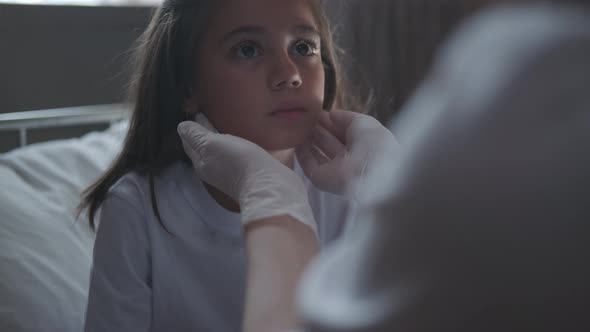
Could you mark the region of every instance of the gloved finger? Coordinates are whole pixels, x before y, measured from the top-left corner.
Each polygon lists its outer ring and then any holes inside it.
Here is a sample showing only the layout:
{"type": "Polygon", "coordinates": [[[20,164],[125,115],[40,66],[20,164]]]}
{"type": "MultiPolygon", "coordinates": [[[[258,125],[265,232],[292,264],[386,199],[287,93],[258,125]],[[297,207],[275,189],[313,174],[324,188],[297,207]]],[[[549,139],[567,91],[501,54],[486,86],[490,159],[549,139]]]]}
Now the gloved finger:
{"type": "Polygon", "coordinates": [[[187,139],[192,138],[197,139],[208,134],[213,132],[202,125],[194,121],[184,121],[178,125],[177,130],[178,134],[182,137],[187,139]]]}
{"type": "Polygon", "coordinates": [[[307,153],[313,155],[310,156],[300,152],[297,157],[302,168],[308,179],[321,190],[333,193],[342,193],[346,184],[343,181],[343,177],[339,174],[335,173],[335,168],[327,159],[323,159],[324,161],[319,157],[314,157],[313,146],[307,153]]]}
{"type": "Polygon", "coordinates": [[[312,143],[324,153],[328,158],[332,159],[336,156],[343,153],[346,149],[346,146],[342,142],[326,129],[319,125],[314,128],[311,138],[312,143]]]}
{"type": "Polygon", "coordinates": [[[295,148],[296,156],[304,172],[309,179],[313,181],[315,176],[320,172],[321,165],[329,162],[329,159],[309,140],[295,148]]]}
{"type": "Polygon", "coordinates": [[[326,128],[336,137],[345,144],[347,143],[347,133],[349,129],[353,122],[360,117],[367,116],[361,114],[349,111],[341,110],[333,110],[329,112],[330,123],[329,121],[329,127],[326,128]]]}
{"type": "Polygon", "coordinates": [[[332,111],[322,111],[319,116],[318,120],[318,124],[326,129],[331,132],[334,131],[334,126],[330,117],[330,112],[332,111]]]}
{"type": "Polygon", "coordinates": [[[322,165],[331,161],[331,157],[330,159],[323,151],[319,149],[316,145],[312,144],[311,147],[311,152],[314,156],[317,161],[318,161],[319,165],[322,165]]]}
{"type": "Polygon", "coordinates": [[[185,148],[185,152],[187,152],[186,149],[188,147],[193,151],[197,153],[206,141],[207,137],[211,132],[211,131],[198,123],[193,121],[186,121],[179,124],[177,128],[177,131],[183,142],[183,145],[186,144],[185,148]]]}
{"type": "Polygon", "coordinates": [[[335,111],[322,111],[318,119],[318,124],[329,132],[343,144],[345,144],[345,135],[346,131],[338,128],[336,126],[333,122],[330,114],[335,111]]]}
{"type": "Polygon", "coordinates": [[[357,116],[349,126],[346,135],[347,145],[348,151],[371,150],[378,149],[382,146],[393,146],[398,144],[395,138],[389,129],[385,127],[375,118],[371,116],[361,114],[357,114],[357,116]]]}
{"type": "Polygon", "coordinates": [[[201,171],[202,166],[204,166],[202,155],[200,152],[192,148],[188,142],[189,141],[182,138],[181,139],[182,145],[185,152],[190,158],[192,162],[193,166],[194,169],[198,176],[201,177],[202,169],[201,171]]]}
{"type": "Polygon", "coordinates": [[[205,115],[204,113],[198,113],[195,117],[195,121],[203,126],[209,130],[214,133],[218,133],[218,131],[211,123],[205,115]]]}

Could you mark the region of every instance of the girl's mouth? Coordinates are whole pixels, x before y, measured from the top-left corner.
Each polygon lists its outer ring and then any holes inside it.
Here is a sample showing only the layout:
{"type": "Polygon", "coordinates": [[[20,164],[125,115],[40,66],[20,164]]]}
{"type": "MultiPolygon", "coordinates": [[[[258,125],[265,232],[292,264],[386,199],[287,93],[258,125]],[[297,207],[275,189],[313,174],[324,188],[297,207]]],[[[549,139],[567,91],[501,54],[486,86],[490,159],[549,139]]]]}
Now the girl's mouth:
{"type": "Polygon", "coordinates": [[[269,114],[274,117],[288,119],[294,119],[302,117],[307,113],[306,109],[302,107],[296,107],[294,108],[284,108],[273,111],[273,112],[269,114]]]}

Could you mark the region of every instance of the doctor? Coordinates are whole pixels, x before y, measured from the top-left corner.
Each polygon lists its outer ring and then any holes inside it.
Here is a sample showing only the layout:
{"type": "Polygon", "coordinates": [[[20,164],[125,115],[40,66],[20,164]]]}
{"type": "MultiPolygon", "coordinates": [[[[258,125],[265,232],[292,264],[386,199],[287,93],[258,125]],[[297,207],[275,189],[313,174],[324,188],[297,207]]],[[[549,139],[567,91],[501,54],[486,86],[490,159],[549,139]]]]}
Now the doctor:
{"type": "Polygon", "coordinates": [[[249,265],[244,324],[245,331],[284,331],[301,326],[307,331],[523,331],[589,330],[590,272],[590,30],[589,14],[576,9],[535,7],[502,7],[467,22],[439,55],[434,70],[392,127],[402,146],[400,152],[390,131],[368,116],[340,110],[324,114],[322,124],[330,132],[298,150],[298,159],[317,188],[357,198],[362,211],[339,242],[311,260],[306,249],[316,240],[309,226],[315,221],[295,219],[306,206],[305,194],[297,192],[299,178],[257,146],[233,136],[215,134],[195,123],[183,123],[178,128],[197,172],[204,180],[237,199],[243,211],[252,211],[264,217],[244,227],[249,265]],[[243,165],[241,174],[218,174],[228,162],[243,165]],[[333,158],[319,161],[311,151],[312,144],[333,158]]]}

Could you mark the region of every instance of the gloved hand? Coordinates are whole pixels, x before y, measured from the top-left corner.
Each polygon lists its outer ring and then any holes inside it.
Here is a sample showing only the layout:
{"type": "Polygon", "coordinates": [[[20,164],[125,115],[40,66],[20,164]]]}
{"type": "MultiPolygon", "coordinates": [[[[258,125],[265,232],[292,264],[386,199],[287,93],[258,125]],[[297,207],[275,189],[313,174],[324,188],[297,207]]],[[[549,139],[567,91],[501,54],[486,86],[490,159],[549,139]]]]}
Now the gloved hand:
{"type": "Polygon", "coordinates": [[[391,157],[397,154],[399,146],[393,134],[373,117],[348,111],[335,110],[321,113],[319,123],[306,143],[296,149],[298,159],[305,173],[315,186],[321,190],[337,194],[345,194],[356,200],[365,186],[368,172],[374,167],[381,156],[391,157]]]}
{"type": "Polygon", "coordinates": [[[195,171],[202,180],[220,190],[238,202],[240,206],[243,225],[265,218],[288,215],[309,226],[317,234],[317,226],[310,207],[306,188],[301,178],[290,169],[275,159],[265,150],[253,143],[236,136],[216,133],[193,121],[185,121],[178,126],[178,132],[182,140],[184,149],[192,161],[195,171]]]}

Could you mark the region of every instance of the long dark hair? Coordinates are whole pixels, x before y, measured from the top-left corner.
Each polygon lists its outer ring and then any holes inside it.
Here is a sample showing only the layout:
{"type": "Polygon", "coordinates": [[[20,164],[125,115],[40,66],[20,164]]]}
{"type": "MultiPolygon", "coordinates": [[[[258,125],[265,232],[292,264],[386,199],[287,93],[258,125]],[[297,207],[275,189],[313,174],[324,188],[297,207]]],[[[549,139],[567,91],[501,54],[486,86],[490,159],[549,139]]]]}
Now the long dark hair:
{"type": "MultiPolygon", "coordinates": [[[[84,192],[79,211],[88,209],[89,225],[95,230],[94,219],[97,211],[106,198],[109,190],[122,176],[129,172],[134,171],[148,178],[153,211],[164,228],[157,206],[154,180],[166,167],[177,161],[191,162],[184,152],[177,131],[177,124],[188,119],[184,104],[196,82],[194,75],[199,43],[205,33],[208,21],[223,1],[215,0],[165,0],[155,12],[147,29],[138,40],[133,59],[134,69],[130,86],[130,98],[134,106],[127,135],[121,153],[106,172],[84,192]]],[[[348,108],[357,101],[344,91],[346,83],[342,75],[337,54],[338,50],[333,42],[332,31],[320,2],[316,0],[309,0],[321,35],[321,50],[326,80],[325,86],[324,109],[329,110],[335,107],[348,108]]]]}

